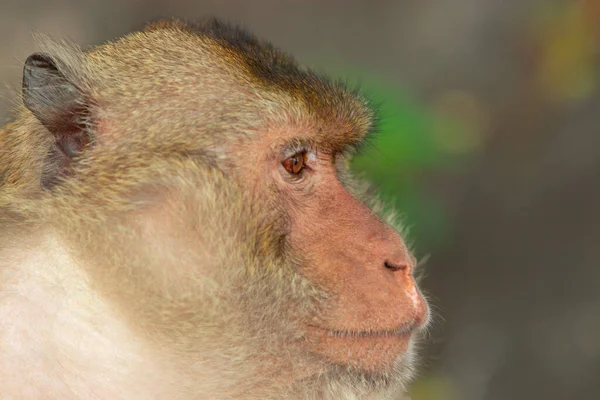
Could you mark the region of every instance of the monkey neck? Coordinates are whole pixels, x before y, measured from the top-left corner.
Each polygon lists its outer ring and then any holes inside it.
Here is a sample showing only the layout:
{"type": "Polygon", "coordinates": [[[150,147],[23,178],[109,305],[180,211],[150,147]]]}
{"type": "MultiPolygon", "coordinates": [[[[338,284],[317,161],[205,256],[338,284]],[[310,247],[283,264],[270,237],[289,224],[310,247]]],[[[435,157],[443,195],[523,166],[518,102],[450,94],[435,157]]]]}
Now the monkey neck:
{"type": "Polygon", "coordinates": [[[0,250],[0,354],[0,387],[17,397],[40,398],[50,393],[57,398],[87,397],[92,393],[100,398],[152,398],[161,392],[160,373],[148,359],[150,352],[137,342],[108,305],[96,295],[87,278],[68,255],[68,251],[51,234],[42,237],[24,238],[18,242],[27,244],[0,250]]]}

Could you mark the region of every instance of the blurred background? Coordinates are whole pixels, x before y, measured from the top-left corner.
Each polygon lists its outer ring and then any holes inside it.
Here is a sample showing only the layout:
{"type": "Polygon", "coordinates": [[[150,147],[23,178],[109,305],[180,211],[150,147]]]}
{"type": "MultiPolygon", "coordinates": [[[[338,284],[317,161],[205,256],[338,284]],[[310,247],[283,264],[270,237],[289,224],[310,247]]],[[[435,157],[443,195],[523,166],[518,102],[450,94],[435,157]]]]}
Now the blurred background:
{"type": "Polygon", "coordinates": [[[86,46],[112,39],[159,17],[177,16],[192,20],[213,15],[238,23],[295,55],[304,64],[357,85],[382,108],[382,131],[355,160],[354,168],[374,181],[404,217],[418,256],[428,257],[423,284],[437,314],[423,361],[421,377],[413,387],[414,400],[600,399],[600,0],[516,0],[330,1],[256,0],[252,1],[182,0],[0,0],[0,121],[5,122],[10,116],[11,96],[19,87],[23,60],[35,50],[30,32],[36,30],[71,39],[86,46]]]}

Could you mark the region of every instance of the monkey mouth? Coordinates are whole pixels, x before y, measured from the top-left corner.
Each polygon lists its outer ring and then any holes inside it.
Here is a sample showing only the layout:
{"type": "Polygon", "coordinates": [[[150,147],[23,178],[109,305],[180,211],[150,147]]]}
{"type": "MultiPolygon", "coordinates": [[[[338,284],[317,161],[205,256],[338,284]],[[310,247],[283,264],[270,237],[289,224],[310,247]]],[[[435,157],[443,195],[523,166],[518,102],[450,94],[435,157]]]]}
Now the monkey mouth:
{"type": "Polygon", "coordinates": [[[314,325],[309,325],[309,329],[314,332],[319,332],[321,336],[324,334],[330,337],[359,338],[363,337],[368,338],[382,338],[398,336],[404,336],[412,334],[419,327],[419,323],[416,319],[402,324],[401,324],[394,328],[390,329],[355,329],[351,328],[335,329],[314,325]]]}
{"type": "Polygon", "coordinates": [[[328,336],[358,338],[362,337],[369,338],[369,337],[376,338],[382,338],[398,336],[404,336],[412,333],[416,329],[417,325],[414,321],[403,325],[391,330],[352,330],[342,329],[343,330],[334,329],[336,330],[326,329],[328,336]]]}
{"type": "Polygon", "coordinates": [[[310,345],[315,352],[336,364],[354,367],[369,372],[390,372],[398,359],[411,350],[410,343],[419,326],[417,320],[402,324],[393,329],[332,329],[316,326],[310,326],[307,332],[310,345]]]}

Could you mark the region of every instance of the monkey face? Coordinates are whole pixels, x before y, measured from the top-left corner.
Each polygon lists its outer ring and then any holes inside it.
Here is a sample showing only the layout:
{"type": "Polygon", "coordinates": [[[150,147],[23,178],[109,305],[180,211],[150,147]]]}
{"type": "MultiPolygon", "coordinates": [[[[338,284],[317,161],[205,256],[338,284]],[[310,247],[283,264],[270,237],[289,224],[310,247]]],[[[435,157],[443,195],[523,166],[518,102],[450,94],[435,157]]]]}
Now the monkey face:
{"type": "Polygon", "coordinates": [[[251,143],[242,153],[263,154],[258,168],[249,169],[245,163],[238,166],[238,171],[248,174],[243,180],[249,191],[258,191],[258,198],[267,195],[272,197],[263,204],[281,204],[279,212],[285,216],[284,236],[289,259],[293,259],[297,272],[328,294],[328,304],[309,320],[304,321],[306,344],[311,351],[330,362],[371,372],[389,371],[410,351],[412,338],[428,323],[428,307],[413,278],[413,272],[416,262],[398,232],[384,222],[364,204],[355,198],[341,180],[342,175],[347,176],[344,154],[333,151],[308,132],[288,129],[285,134],[277,132],[251,143]],[[272,152],[264,152],[260,144],[263,140],[271,144],[272,152]]]}

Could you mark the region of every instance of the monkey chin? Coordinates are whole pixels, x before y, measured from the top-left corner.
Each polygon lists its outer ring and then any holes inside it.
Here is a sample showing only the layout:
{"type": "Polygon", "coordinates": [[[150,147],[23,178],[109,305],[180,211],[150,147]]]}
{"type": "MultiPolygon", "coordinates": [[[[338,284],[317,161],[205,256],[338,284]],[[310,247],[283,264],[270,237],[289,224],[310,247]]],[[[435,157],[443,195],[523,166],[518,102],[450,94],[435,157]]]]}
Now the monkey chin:
{"type": "Polygon", "coordinates": [[[316,353],[337,365],[350,368],[368,375],[393,375],[403,363],[403,358],[411,358],[412,347],[412,341],[417,333],[414,329],[400,329],[392,331],[379,331],[371,332],[330,330],[311,326],[309,334],[312,338],[312,347],[316,353]]]}

